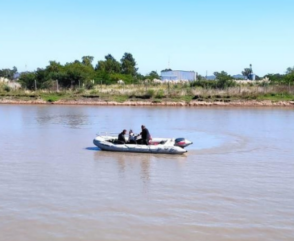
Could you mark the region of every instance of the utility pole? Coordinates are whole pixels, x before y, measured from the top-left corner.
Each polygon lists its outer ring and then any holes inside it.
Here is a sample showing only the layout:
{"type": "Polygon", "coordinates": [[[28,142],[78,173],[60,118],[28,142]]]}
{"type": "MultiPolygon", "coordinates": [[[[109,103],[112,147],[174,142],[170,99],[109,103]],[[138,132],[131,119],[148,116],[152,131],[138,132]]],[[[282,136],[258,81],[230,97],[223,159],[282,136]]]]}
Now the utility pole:
{"type": "Polygon", "coordinates": [[[37,87],[36,78],[34,81],[35,87],[35,91],[37,91],[37,87]]]}

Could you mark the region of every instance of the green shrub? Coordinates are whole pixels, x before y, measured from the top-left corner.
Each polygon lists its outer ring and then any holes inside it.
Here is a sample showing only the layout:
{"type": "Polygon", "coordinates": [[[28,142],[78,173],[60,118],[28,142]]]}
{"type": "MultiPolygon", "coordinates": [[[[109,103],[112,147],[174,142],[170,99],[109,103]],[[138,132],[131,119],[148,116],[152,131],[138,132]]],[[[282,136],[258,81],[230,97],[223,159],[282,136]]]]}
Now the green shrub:
{"type": "Polygon", "coordinates": [[[91,95],[98,94],[100,92],[98,91],[94,89],[93,88],[90,92],[91,95]]]}
{"type": "Polygon", "coordinates": [[[85,81],[84,85],[85,89],[89,90],[92,89],[93,89],[94,85],[94,83],[90,80],[86,80],[88,81],[85,81]]]}
{"type": "Polygon", "coordinates": [[[78,88],[75,92],[78,94],[82,93],[86,90],[83,88],[78,88]]]}
{"type": "Polygon", "coordinates": [[[157,91],[157,93],[155,97],[159,99],[163,98],[164,96],[164,90],[160,89],[157,91]]]}
{"type": "Polygon", "coordinates": [[[155,92],[153,89],[148,89],[146,95],[150,97],[154,96],[155,92]]]}
{"type": "Polygon", "coordinates": [[[223,89],[231,87],[235,87],[236,86],[236,82],[234,80],[228,79],[223,79],[221,80],[217,80],[216,83],[216,88],[223,89]]]}
{"type": "MultiPolygon", "coordinates": [[[[55,83],[56,82],[52,80],[48,80],[48,81],[43,82],[41,86],[42,89],[52,89],[54,87],[55,83]]],[[[55,88],[56,90],[56,87],[55,88]]]]}
{"type": "Polygon", "coordinates": [[[60,98],[60,96],[56,94],[41,94],[41,98],[45,100],[46,101],[51,103],[52,102],[58,101],[60,98]]]}
{"type": "Polygon", "coordinates": [[[11,88],[7,85],[4,86],[4,91],[9,92],[11,91],[11,88]]]}
{"type": "Polygon", "coordinates": [[[190,85],[192,87],[201,87],[207,89],[224,89],[230,87],[234,87],[236,86],[236,82],[234,80],[228,79],[223,79],[219,80],[199,80],[191,82],[190,85]]]}
{"type": "Polygon", "coordinates": [[[216,88],[216,85],[217,81],[209,80],[195,80],[197,81],[190,82],[190,87],[195,87],[210,88],[216,88]]]}
{"type": "Polygon", "coordinates": [[[192,96],[193,94],[193,92],[191,88],[187,88],[186,91],[186,95],[192,96]]]}
{"type": "Polygon", "coordinates": [[[122,103],[128,100],[128,96],[126,95],[116,95],[118,96],[113,96],[112,98],[114,101],[122,103]]]}

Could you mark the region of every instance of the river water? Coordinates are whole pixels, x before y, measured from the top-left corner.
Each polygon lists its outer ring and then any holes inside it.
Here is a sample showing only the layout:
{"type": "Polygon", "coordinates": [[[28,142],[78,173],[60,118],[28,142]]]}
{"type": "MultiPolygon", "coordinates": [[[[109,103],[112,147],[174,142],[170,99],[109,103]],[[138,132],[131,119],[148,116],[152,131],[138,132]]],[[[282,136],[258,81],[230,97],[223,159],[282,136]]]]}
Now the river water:
{"type": "Polygon", "coordinates": [[[149,107],[106,107],[84,106],[30,106],[0,105],[0,241],[105,240],[187,240],[257,240],[294,240],[294,109],[230,108],[149,107]],[[139,132],[141,124],[145,124],[154,137],[185,137],[194,143],[183,156],[102,152],[91,143],[97,132],[119,132],[125,128],[139,132]]]}

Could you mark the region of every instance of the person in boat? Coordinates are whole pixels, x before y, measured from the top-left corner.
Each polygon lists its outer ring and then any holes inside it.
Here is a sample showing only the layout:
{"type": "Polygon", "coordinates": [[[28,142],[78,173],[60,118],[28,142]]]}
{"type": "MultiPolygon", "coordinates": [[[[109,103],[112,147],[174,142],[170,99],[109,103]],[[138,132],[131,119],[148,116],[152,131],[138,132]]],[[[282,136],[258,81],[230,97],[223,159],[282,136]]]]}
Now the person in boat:
{"type": "Polygon", "coordinates": [[[137,144],[136,139],[136,137],[133,131],[131,130],[133,129],[129,130],[129,143],[132,144],[137,144]]]}
{"type": "Polygon", "coordinates": [[[121,144],[125,144],[126,142],[125,136],[127,132],[125,129],[118,135],[118,143],[121,144]]]}
{"type": "Polygon", "coordinates": [[[137,141],[139,142],[138,143],[142,144],[149,145],[149,141],[151,138],[149,131],[143,124],[141,127],[142,131],[139,135],[135,136],[137,137],[141,135],[141,139],[137,141]]]}

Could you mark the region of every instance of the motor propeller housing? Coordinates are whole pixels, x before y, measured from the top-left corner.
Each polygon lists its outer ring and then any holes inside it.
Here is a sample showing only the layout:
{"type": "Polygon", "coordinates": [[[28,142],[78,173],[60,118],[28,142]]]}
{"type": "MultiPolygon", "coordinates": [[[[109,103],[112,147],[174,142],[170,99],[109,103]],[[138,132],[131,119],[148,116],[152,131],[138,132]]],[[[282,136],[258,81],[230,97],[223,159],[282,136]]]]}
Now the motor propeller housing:
{"type": "Polygon", "coordinates": [[[178,146],[184,148],[194,143],[192,143],[192,142],[184,138],[176,138],[175,141],[175,146],[178,146]]]}

